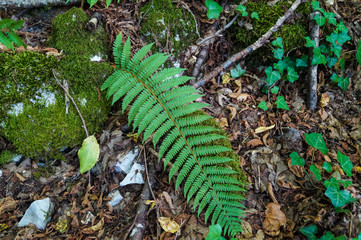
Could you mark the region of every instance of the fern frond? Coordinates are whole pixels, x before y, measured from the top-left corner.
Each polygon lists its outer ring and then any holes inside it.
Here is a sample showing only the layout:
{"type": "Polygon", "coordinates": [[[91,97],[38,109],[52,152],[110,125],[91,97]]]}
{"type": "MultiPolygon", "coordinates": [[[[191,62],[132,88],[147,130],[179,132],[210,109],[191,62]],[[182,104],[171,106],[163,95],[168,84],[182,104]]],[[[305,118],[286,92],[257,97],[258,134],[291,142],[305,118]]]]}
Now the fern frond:
{"type": "Polygon", "coordinates": [[[128,115],[129,122],[133,122],[133,127],[139,134],[144,132],[143,142],[152,136],[154,147],[160,142],[159,149],[159,159],[164,158],[164,168],[171,160],[173,164],[169,173],[169,180],[178,173],[175,185],[177,189],[184,181],[184,193],[188,203],[191,198],[194,198],[194,207],[198,207],[198,216],[204,209],[206,222],[211,215],[212,225],[216,222],[223,226],[224,232],[233,236],[241,230],[241,218],[243,214],[242,195],[245,186],[237,179],[239,173],[227,166],[235,159],[226,156],[233,150],[219,143],[228,137],[221,135],[219,129],[205,123],[211,119],[211,116],[197,114],[197,112],[208,104],[193,102],[200,97],[200,92],[189,86],[181,86],[192,78],[179,75],[186,69],[170,68],[158,70],[165,62],[169,56],[160,53],[144,58],[153,45],[145,46],[131,57],[131,47],[129,37],[123,46],[121,34],[116,39],[113,49],[117,70],[103,84],[102,89],[108,89],[107,98],[113,96],[113,103],[123,97],[122,108],[123,112],[131,104],[128,115]]]}
{"type": "Polygon", "coordinates": [[[0,43],[2,44],[9,49],[13,49],[14,47],[10,39],[6,36],[0,31],[0,43]]]}
{"type": "Polygon", "coordinates": [[[7,34],[9,38],[15,45],[15,46],[19,47],[21,46],[26,47],[26,45],[22,40],[15,32],[11,31],[8,31],[10,32],[7,32],[7,34]]]}

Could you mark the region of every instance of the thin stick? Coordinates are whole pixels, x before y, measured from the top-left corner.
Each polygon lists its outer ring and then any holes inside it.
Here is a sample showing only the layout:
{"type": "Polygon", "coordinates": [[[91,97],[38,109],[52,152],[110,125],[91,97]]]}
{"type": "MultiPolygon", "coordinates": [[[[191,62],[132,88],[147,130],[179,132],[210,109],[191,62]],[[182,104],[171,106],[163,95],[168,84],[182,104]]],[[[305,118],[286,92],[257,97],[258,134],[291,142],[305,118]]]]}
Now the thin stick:
{"type": "Polygon", "coordinates": [[[290,17],[300,4],[307,1],[308,0],[296,0],[293,4],[284,15],[277,20],[276,24],[272,26],[269,30],[254,43],[246,48],[230,57],[229,59],[220,66],[215,69],[204,77],[203,80],[193,85],[196,89],[203,85],[207,82],[214,78],[220,73],[224,70],[228,68],[232,65],[237,61],[243,58],[247,55],[261,47],[265,44],[275,31],[276,32],[280,28],[285,21],[286,20],[290,17]]]}
{"type": "Polygon", "coordinates": [[[81,119],[83,126],[84,129],[87,137],[89,137],[89,136],[86,126],[85,122],[79,109],[73,98],[72,98],[67,90],[61,83],[57,77],[56,75],[59,74],[54,70],[56,69],[52,69],[54,77],[55,77],[55,79],[60,87],[64,90],[65,94],[70,98],[76,109],[81,119]]]}

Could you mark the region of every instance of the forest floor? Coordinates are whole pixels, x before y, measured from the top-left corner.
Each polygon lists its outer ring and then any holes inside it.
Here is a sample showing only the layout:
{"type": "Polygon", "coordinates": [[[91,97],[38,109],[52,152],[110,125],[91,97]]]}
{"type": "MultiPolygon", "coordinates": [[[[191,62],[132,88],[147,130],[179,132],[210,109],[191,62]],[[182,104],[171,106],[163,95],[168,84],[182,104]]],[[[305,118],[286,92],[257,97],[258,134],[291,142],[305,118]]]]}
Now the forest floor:
{"type": "MultiPolygon", "coordinates": [[[[246,208],[243,226],[245,231],[237,239],[307,239],[298,229],[314,224],[319,229],[316,236],[320,237],[330,230],[335,236],[344,235],[346,239],[357,238],[361,228],[361,142],[361,81],[355,55],[355,46],[350,42],[345,51],[351,51],[351,57],[347,60],[346,69],[351,77],[349,88],[344,92],[329,80],[330,74],[327,69],[319,68],[317,93],[319,100],[315,111],[308,110],[306,104],[307,94],[306,71],[302,72],[297,82],[282,84],[282,91],[290,110],[271,108],[265,111],[256,106],[261,102],[277,98],[261,92],[258,80],[265,76],[264,70],[258,70],[260,66],[248,67],[246,76],[226,81],[219,76],[199,87],[204,95],[201,101],[211,105],[204,110],[216,119],[227,133],[234,149],[240,157],[240,166],[248,174],[249,186],[244,204],[246,208]],[[333,177],[335,173],[343,180],[352,180],[352,185],[346,188],[356,200],[337,210],[325,195],[324,180],[330,179],[331,174],[323,170],[320,182],[309,169],[312,164],[321,169],[324,161],[333,163],[333,177]],[[326,155],[308,146],[305,140],[305,133],[321,133],[330,152],[326,155]],[[337,155],[338,150],[349,157],[353,165],[353,176],[348,176],[338,164],[337,155]],[[290,155],[295,150],[306,162],[304,167],[292,166],[290,155]]],[[[145,218],[144,240],[156,239],[179,240],[205,239],[209,230],[202,213],[198,219],[192,205],[187,204],[181,189],[174,190],[175,181],[168,182],[168,173],[157,160],[156,153],[147,145],[143,145],[128,133],[126,115],[112,114],[104,127],[104,132],[96,135],[100,143],[101,155],[100,170],[91,173],[90,185],[86,175],[80,175],[76,149],[67,154],[68,161],[54,166],[54,174],[36,179],[33,174],[39,168],[34,160],[26,159],[19,164],[11,163],[0,167],[3,173],[0,179],[0,239],[132,239],[131,233],[140,219],[145,218]],[[117,156],[133,151],[135,147],[139,148],[139,160],[147,165],[154,178],[151,197],[156,203],[144,216],[138,216],[137,207],[145,201],[140,197],[144,186],[137,184],[120,187],[119,183],[125,175],[113,171],[117,156]],[[55,210],[45,231],[38,230],[33,226],[22,228],[15,227],[32,201],[49,196],[55,204],[55,210]],[[164,232],[158,220],[160,216],[180,224],[180,233],[164,232]],[[109,191],[118,190],[124,198],[120,204],[113,207],[107,203],[109,191]],[[94,216],[87,224],[90,212],[94,216]],[[109,153],[105,159],[105,152],[109,153]]],[[[135,53],[145,43],[139,38],[138,11],[143,1],[138,3],[112,4],[109,8],[99,5],[86,10],[89,17],[96,12],[102,13],[111,46],[116,35],[121,32],[132,39],[135,53]]],[[[233,41],[226,30],[222,36],[215,37],[208,51],[208,57],[199,71],[205,75],[224,62],[234,53],[233,41]]],[[[51,22],[56,13],[69,9],[65,7],[51,15],[16,15],[20,18],[26,17],[25,26],[42,29],[37,33],[22,33],[18,34],[34,46],[46,50],[46,40],[51,30],[51,22]]],[[[217,20],[209,20],[206,16],[206,9],[188,0],[190,9],[198,21],[201,38],[211,31],[217,31],[217,20]]],[[[350,9],[345,2],[340,3],[338,10],[346,22],[360,21],[361,10],[350,9]]],[[[196,63],[190,59],[197,53],[189,54],[190,47],[180,55],[180,66],[188,69],[188,76],[196,63]]],[[[13,17],[17,12],[8,12],[1,17],[13,17]]],[[[143,175],[149,178],[147,170],[143,175]]]]}

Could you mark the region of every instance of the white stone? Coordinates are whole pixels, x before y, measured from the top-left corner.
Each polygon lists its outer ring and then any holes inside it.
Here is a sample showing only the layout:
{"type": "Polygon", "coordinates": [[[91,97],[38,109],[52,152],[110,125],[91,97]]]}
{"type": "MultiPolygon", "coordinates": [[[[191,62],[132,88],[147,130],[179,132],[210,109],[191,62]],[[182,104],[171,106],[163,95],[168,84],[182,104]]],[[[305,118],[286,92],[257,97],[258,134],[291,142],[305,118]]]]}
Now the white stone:
{"type": "Polygon", "coordinates": [[[107,202],[112,206],[115,206],[120,203],[123,198],[120,193],[119,190],[117,190],[112,192],[107,196],[112,198],[111,199],[110,201],[107,202]]]}
{"type": "Polygon", "coordinates": [[[45,230],[47,224],[50,220],[54,205],[51,201],[49,197],[44,199],[38,200],[33,202],[26,211],[24,215],[18,224],[18,227],[22,227],[27,226],[31,223],[35,224],[39,230],[45,230]]]}
{"type": "Polygon", "coordinates": [[[0,172],[0,178],[1,178],[3,173],[1,169],[0,172]]]}
{"type": "Polygon", "coordinates": [[[115,166],[115,172],[119,173],[120,172],[129,173],[134,161],[135,157],[137,157],[139,151],[137,146],[136,148],[135,146],[134,152],[131,150],[125,155],[120,156],[115,166]]]}
{"type": "Polygon", "coordinates": [[[143,173],[145,169],[143,165],[136,163],[135,162],[130,171],[119,185],[121,186],[125,186],[131,184],[144,184],[144,181],[142,171],[143,173]]]}
{"type": "Polygon", "coordinates": [[[101,56],[95,55],[89,59],[91,60],[89,61],[95,62],[99,62],[103,59],[100,57],[101,56]]]}

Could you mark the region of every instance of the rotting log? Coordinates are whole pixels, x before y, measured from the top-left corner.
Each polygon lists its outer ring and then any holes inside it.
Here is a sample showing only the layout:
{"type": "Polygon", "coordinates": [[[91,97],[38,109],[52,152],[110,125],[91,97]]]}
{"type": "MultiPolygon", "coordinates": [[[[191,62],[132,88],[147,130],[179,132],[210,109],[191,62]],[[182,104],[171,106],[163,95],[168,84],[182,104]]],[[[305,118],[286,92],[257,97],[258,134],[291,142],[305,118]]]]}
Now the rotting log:
{"type": "Polygon", "coordinates": [[[75,4],[81,2],[81,0],[71,0],[66,5],[66,0],[0,0],[0,10],[7,9],[16,9],[33,8],[49,6],[62,6],[75,4]]]}

